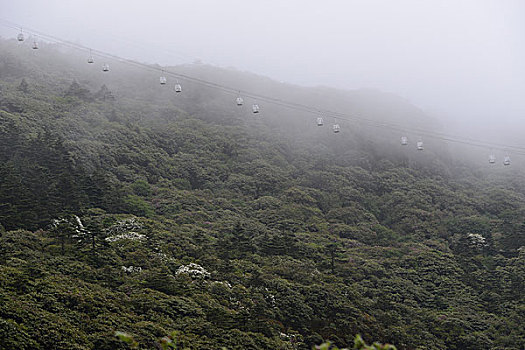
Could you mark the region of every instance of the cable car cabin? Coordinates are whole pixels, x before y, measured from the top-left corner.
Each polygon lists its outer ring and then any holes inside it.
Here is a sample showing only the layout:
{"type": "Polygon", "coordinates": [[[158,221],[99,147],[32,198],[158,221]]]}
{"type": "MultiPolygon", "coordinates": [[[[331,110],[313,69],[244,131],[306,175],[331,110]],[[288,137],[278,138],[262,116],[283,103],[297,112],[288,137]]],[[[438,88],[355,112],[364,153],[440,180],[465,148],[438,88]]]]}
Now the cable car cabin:
{"type": "Polygon", "coordinates": [[[165,85],[167,82],[167,81],[166,77],[162,76],[159,78],[159,80],[161,85],[165,85]]]}
{"type": "Polygon", "coordinates": [[[17,36],[17,40],[20,42],[24,41],[24,35],[23,33],[19,33],[17,36]]]}
{"type": "Polygon", "coordinates": [[[510,158],[509,156],[505,156],[503,164],[506,166],[510,165],[510,158]]]}
{"type": "Polygon", "coordinates": [[[176,93],[178,93],[182,92],[182,88],[180,84],[176,84],[174,88],[176,93]]]}
{"type": "Polygon", "coordinates": [[[88,57],[87,62],[88,64],[92,64],[94,63],[94,59],[91,55],[90,57],[88,57]]]}
{"type": "Polygon", "coordinates": [[[340,128],[339,124],[334,124],[333,127],[333,131],[334,133],[338,133],[340,132],[340,128]]]}
{"type": "Polygon", "coordinates": [[[108,64],[104,64],[102,68],[103,72],[108,72],[109,70],[109,66],[108,64]]]}
{"type": "Polygon", "coordinates": [[[404,136],[402,137],[401,138],[401,145],[405,145],[404,146],[408,145],[408,138],[404,136]]]}
{"type": "Polygon", "coordinates": [[[324,124],[324,122],[322,117],[318,117],[317,120],[317,126],[323,126],[324,124]]]}
{"type": "Polygon", "coordinates": [[[417,150],[421,151],[425,148],[423,148],[423,143],[422,141],[418,141],[417,144],[417,150]]]}
{"type": "Polygon", "coordinates": [[[489,162],[490,164],[494,164],[496,162],[496,158],[495,155],[489,155],[489,162]]]}
{"type": "Polygon", "coordinates": [[[237,96],[236,101],[237,106],[242,106],[244,102],[242,97],[238,97],[237,96]]]}
{"type": "Polygon", "coordinates": [[[252,107],[252,112],[255,114],[260,112],[260,109],[258,104],[253,104],[252,107]]]}
{"type": "Polygon", "coordinates": [[[38,43],[35,41],[34,40],[32,47],[33,50],[35,50],[39,49],[38,43]]]}

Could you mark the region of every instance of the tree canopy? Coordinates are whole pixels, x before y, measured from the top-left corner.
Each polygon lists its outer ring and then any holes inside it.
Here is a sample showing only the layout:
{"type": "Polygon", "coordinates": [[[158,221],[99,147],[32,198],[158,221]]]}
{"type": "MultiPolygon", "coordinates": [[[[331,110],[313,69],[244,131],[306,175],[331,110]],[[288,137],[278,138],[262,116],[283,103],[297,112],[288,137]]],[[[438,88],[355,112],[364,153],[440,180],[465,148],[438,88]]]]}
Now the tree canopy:
{"type": "MultiPolygon", "coordinates": [[[[75,54],[51,48],[36,55],[27,55],[10,41],[0,41],[0,349],[100,349],[155,348],[163,337],[176,333],[179,348],[210,349],[308,349],[320,344],[326,346],[371,348],[366,343],[395,344],[398,349],[522,349],[525,342],[525,178],[518,170],[490,171],[457,160],[438,141],[423,154],[395,147],[399,138],[361,126],[336,135],[275,106],[266,107],[256,119],[219,92],[189,83],[176,97],[148,73],[127,66],[109,82],[78,62],[75,54]],[[133,343],[121,342],[114,332],[132,335],[133,343]]],[[[276,85],[276,92],[312,101],[331,98],[338,108],[353,108],[380,118],[401,119],[401,113],[389,114],[379,95],[374,109],[352,94],[342,96],[286,87],[240,72],[231,73],[212,67],[190,65],[176,68],[216,79],[233,79],[240,87],[255,79],[255,90],[276,85]]],[[[433,122],[411,106],[395,101],[397,109],[422,124],[433,122]]]]}

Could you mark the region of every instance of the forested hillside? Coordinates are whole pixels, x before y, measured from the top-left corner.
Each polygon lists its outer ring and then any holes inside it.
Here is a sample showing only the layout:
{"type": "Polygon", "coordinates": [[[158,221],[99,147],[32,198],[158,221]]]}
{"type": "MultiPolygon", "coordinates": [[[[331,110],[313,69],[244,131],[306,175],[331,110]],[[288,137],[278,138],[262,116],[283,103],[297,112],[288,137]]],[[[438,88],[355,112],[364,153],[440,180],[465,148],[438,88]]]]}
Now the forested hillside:
{"type": "MultiPolygon", "coordinates": [[[[429,139],[423,152],[399,145],[399,136],[390,130],[343,122],[340,134],[315,124],[316,117],[262,102],[260,115],[250,114],[251,101],[237,108],[234,96],[183,80],[183,93],[176,94],[171,86],[160,86],[156,73],[114,61],[110,72],[103,74],[99,64],[88,66],[83,55],[44,44],[37,53],[12,41],[0,40],[0,349],[130,349],[114,335],[117,330],[132,335],[142,349],[158,348],[159,339],[176,331],[177,348],[206,349],[307,349],[328,339],[340,347],[351,346],[357,333],[368,342],[392,343],[400,349],[525,349],[525,176],[515,167],[491,167],[456,158],[449,145],[429,139]]],[[[315,106],[329,105],[333,110],[354,112],[375,120],[435,129],[440,125],[399,97],[372,91],[341,92],[327,88],[311,89],[282,84],[252,74],[200,65],[188,65],[171,68],[185,74],[315,106]]]]}

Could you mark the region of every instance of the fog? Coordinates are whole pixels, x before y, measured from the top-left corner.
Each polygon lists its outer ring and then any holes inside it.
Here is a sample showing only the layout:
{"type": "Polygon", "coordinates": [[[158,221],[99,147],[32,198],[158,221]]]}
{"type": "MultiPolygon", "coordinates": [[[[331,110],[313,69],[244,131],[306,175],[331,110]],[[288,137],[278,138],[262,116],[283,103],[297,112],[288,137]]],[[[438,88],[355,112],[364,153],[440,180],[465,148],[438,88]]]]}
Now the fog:
{"type": "MultiPolygon", "coordinates": [[[[405,0],[311,1],[307,0],[269,1],[217,0],[169,1],[135,1],[125,0],[57,1],[0,0],[0,17],[39,31],[101,50],[146,62],[170,65],[197,61],[254,72],[278,80],[306,86],[331,86],[344,89],[372,88],[400,95],[440,120],[450,131],[500,140],[504,137],[514,144],[523,145],[519,138],[525,129],[525,1],[479,0],[405,0]]],[[[0,27],[0,35],[11,38],[16,32],[12,29],[0,27]]]]}

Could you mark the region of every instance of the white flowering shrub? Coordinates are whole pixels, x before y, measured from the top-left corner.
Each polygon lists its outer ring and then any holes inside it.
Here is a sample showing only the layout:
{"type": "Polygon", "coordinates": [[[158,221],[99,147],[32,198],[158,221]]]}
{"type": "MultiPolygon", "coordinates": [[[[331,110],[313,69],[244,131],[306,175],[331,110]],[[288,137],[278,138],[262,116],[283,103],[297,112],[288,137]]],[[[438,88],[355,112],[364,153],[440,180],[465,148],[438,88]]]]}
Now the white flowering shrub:
{"type": "Polygon", "coordinates": [[[127,273],[138,273],[142,272],[142,268],[139,266],[131,266],[125,267],[127,266],[121,266],[122,270],[127,273]]]}
{"type": "Polygon", "coordinates": [[[487,245],[486,240],[481,234],[471,233],[470,233],[466,235],[470,246],[473,247],[478,248],[482,248],[487,245]]]}
{"type": "Polygon", "coordinates": [[[104,239],[109,242],[113,242],[121,240],[125,240],[140,241],[146,239],[146,235],[135,232],[127,232],[125,233],[120,234],[113,236],[111,236],[104,239]]]}
{"type": "Polygon", "coordinates": [[[107,229],[107,233],[110,235],[114,235],[128,232],[133,231],[137,231],[141,230],[144,226],[137,220],[138,219],[134,217],[130,218],[119,221],[107,229]]]}
{"type": "Polygon", "coordinates": [[[187,274],[191,277],[194,278],[203,279],[208,278],[210,277],[210,273],[200,265],[193,263],[189,263],[191,264],[180,266],[175,273],[176,275],[183,274],[187,274]]]}
{"type": "Polygon", "coordinates": [[[137,231],[143,228],[142,224],[135,218],[129,218],[120,221],[110,227],[106,230],[108,237],[104,239],[109,242],[113,242],[121,240],[127,240],[138,241],[146,239],[146,235],[136,232],[137,231]]]}
{"type": "Polygon", "coordinates": [[[229,282],[225,281],[212,281],[211,283],[214,285],[221,285],[226,287],[230,289],[232,288],[232,286],[229,282]]]}
{"type": "Polygon", "coordinates": [[[62,217],[57,219],[53,219],[51,226],[55,229],[57,228],[66,226],[71,228],[74,232],[75,233],[72,237],[77,237],[83,235],[84,235],[89,232],[85,229],[85,228],[80,218],[76,215],[71,215],[73,216],[66,217],[62,217]]]}

